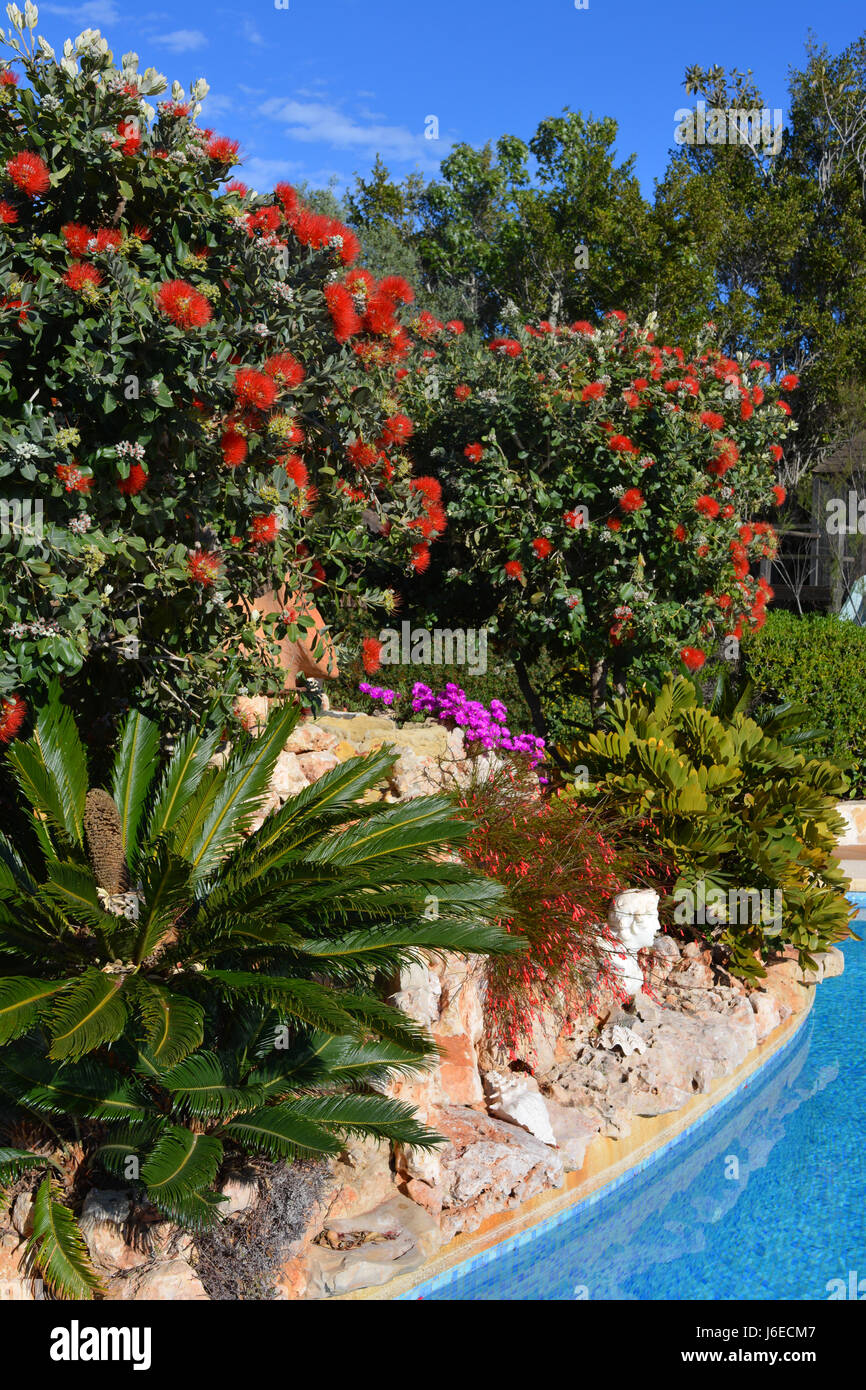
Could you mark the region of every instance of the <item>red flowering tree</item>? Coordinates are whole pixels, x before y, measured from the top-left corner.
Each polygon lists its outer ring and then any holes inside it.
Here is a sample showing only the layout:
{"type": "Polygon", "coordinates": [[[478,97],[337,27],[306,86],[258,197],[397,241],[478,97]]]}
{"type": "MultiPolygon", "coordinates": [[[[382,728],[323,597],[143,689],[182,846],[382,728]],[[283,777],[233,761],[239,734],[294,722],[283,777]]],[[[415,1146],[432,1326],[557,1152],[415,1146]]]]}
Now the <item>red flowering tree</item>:
{"type": "Polygon", "coordinates": [[[769,518],[785,498],[773,474],[789,424],[787,394],[797,386],[795,377],[772,383],[766,362],[724,356],[713,346],[710,328],[692,360],[679,348],[656,342],[652,323],[642,327],[613,312],[599,325],[525,326],[478,346],[440,324],[430,335],[425,356],[411,377],[416,456],[427,455],[442,482],[450,525],[447,542],[437,550],[438,613],[473,627],[483,622],[520,663],[542,644],[564,655],[582,652],[591,668],[594,702],[601,700],[608,675],[621,680],[629,666],[662,669],[674,663],[698,671],[720,639],[735,642],[747,628],[762,625],[770,587],[752,572],[756,562],[775,553],[776,538],[769,518]]]}
{"type": "Polygon", "coordinates": [[[197,124],[205,82],[151,106],[166,80],[128,54],[118,67],[103,38],[88,30],[58,58],[19,15],[12,27],[0,95],[0,476],[0,739],[18,731],[27,689],[56,676],[83,692],[98,680],[102,713],[110,696],[194,711],[213,696],[271,689],[282,682],[271,666],[280,640],[310,631],[302,594],[332,613],[341,597],[356,611],[388,598],[365,580],[372,559],[397,573],[422,567],[445,522],[435,481],[414,480],[407,448],[413,425],[401,407],[396,369],[412,343],[400,317],[413,292],[398,276],[380,281],[354,265],[360,248],[350,229],[305,207],[288,184],[260,196],[229,177],[239,146],[197,124]],[[263,619],[264,643],[251,599],[285,582],[286,608],[263,619]]]}

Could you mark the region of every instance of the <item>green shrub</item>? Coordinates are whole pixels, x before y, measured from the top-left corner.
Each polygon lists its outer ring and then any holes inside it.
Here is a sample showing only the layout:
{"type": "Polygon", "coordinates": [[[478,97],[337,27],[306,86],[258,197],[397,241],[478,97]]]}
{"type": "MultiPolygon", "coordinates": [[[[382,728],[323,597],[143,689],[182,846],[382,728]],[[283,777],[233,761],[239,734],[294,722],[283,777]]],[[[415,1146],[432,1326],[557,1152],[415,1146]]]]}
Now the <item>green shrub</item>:
{"type": "Polygon", "coordinates": [[[812,720],[826,731],[815,744],[816,751],[839,762],[850,773],[849,797],[866,797],[866,629],[833,617],[814,615],[803,617],[780,611],[769,613],[765,628],[749,637],[743,647],[746,674],[763,700],[771,704],[786,700],[807,706],[812,720]]]}
{"type": "Polygon", "coordinates": [[[670,887],[676,923],[703,926],[726,947],[732,971],[746,978],[765,973],[758,959],[793,944],[803,967],[810,967],[814,954],[846,936],[850,911],[844,893],[848,883],[832,852],[844,822],[834,807],[844,789],[844,777],[832,762],[810,759],[798,750],[803,712],[794,708],[766,714],[761,725],[745,713],[746,696],[736,704],[727,696],[716,701],[718,712],[702,704],[696,685],[684,678],[671,676],[658,694],[639,693],[626,700],[611,701],[602,730],[576,746],[590,780],[570,787],[570,795],[607,796],[620,811],[657,834],[660,851],[671,861],[676,877],[670,887]],[[756,914],[752,894],[781,892],[778,916],[774,898],[763,899],[756,914]]]}
{"type": "Polygon", "coordinates": [[[90,1297],[99,1283],[67,1202],[78,1176],[68,1141],[77,1142],[87,1165],[100,1165],[171,1219],[198,1230],[214,1224],[222,1202],[214,1184],[225,1157],[240,1150],[283,1160],[337,1153],[349,1133],[425,1147],[439,1141],[408,1106],[372,1089],[392,1076],[428,1066],[437,1055],[429,1036],[383,1000],[381,984],[424,951],[506,951],[520,948],[493,920],[501,910],[500,886],[441,852],[471,832],[444,796],[388,806],[358,804],[394,762],[387,749],[342,763],[248,832],[297,714],[288,706],[274,711],[264,732],[214,762],[218,736],[186,730],[160,768],[158,727],[134,712],[123,728],[108,791],[89,787],[88,763],[71,715],[54,699],[40,715],[33,739],[15,744],[6,758],[20,793],[20,806],[0,840],[0,1134],[0,1191],[26,1173],[44,1172],[34,1207],[33,1256],[51,1287],[71,1297],[90,1297]]]}

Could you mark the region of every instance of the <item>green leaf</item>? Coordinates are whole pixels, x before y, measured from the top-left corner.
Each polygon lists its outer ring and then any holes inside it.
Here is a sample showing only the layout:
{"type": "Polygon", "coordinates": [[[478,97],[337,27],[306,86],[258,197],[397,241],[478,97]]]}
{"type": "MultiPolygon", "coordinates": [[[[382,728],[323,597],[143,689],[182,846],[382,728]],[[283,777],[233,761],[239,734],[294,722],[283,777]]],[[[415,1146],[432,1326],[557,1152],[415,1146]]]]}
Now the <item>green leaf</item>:
{"type": "Polygon", "coordinates": [[[73,1059],[106,1043],[114,1041],[122,1034],[127,1018],[126,1006],[120,995],[122,984],[118,979],[91,968],[65,989],[55,1006],[50,1025],[52,1040],[49,1056],[55,1059],[73,1059]]]}
{"type": "Polygon", "coordinates": [[[115,759],[112,780],[112,794],[119,810],[126,862],[131,866],[135,848],[137,832],[149,786],[153,778],[159,747],[159,728],[138,711],[132,711],[125,721],[115,759]]]}
{"type": "Polygon", "coordinates": [[[86,1243],[72,1214],[62,1201],[59,1185],[47,1176],[41,1184],[34,1200],[32,1212],[33,1231],[27,1243],[40,1272],[52,1291],[68,1299],[90,1300],[98,1292],[102,1292],[101,1281],[91,1262],[86,1243]]]}
{"type": "Polygon", "coordinates": [[[216,1176],[223,1154],[223,1146],[220,1140],[212,1136],[196,1134],[180,1126],[171,1126],[161,1136],[141,1170],[141,1178],[151,1200],[171,1200],[210,1185],[216,1176]]]}
{"type": "Polygon", "coordinates": [[[0,1044],[6,1043],[30,1029],[37,1021],[39,1005],[68,986],[68,980],[47,981],[22,977],[0,978],[0,1044]]]}
{"type": "Polygon", "coordinates": [[[136,986],[136,998],[143,1019],[147,1028],[146,1043],[150,1058],[160,1069],[172,1067],[202,1044],[204,1017],[202,1009],[192,1000],[145,980],[140,980],[136,986]]]}

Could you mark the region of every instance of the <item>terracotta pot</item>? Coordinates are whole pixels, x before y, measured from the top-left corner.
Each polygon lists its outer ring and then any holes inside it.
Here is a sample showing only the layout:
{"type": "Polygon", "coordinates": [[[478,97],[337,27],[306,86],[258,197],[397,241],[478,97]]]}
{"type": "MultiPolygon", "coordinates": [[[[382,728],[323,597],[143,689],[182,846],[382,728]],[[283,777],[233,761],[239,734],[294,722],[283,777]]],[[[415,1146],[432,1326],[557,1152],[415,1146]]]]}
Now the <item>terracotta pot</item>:
{"type": "MultiPolygon", "coordinates": [[[[298,674],[318,680],[335,679],[339,674],[335,650],[321,613],[306,595],[290,590],[288,581],[282,590],[269,590],[253,598],[241,600],[248,613],[255,609],[262,615],[277,614],[292,606],[302,615],[311,619],[317,627],[293,642],[286,638],[279,643],[281,653],[279,663],[286,673],[284,689],[296,689],[298,674]],[[319,658],[313,654],[319,640],[324,649],[319,658]]],[[[257,640],[264,644],[265,637],[264,628],[260,625],[257,629],[257,640]]]]}

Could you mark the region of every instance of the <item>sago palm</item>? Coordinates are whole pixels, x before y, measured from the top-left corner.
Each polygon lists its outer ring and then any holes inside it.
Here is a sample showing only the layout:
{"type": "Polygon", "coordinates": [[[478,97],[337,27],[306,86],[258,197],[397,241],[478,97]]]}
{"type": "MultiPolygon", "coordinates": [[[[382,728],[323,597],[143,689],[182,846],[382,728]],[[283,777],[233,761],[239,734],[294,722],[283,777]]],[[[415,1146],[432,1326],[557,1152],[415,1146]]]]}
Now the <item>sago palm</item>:
{"type": "MultiPolygon", "coordinates": [[[[55,695],[39,716],[33,737],[6,753],[21,805],[9,833],[0,833],[0,1098],[10,1134],[36,1120],[62,1139],[74,1132],[89,1161],[138,1184],[144,1196],[169,1218],[196,1229],[214,1222],[222,1200],[213,1186],[228,1147],[282,1159],[336,1153],[349,1133],[424,1147],[438,1141],[407,1106],[380,1092],[389,1077],[431,1064],[436,1052],[428,1035],[383,1000],[382,982],[423,951],[496,952],[514,949],[513,940],[496,925],[500,888],[447,853],[468,831],[442,796],[395,804],[362,804],[363,794],[385,776],[395,756],[386,750],[344,761],[249,832],[297,713],[287,706],[274,712],[262,733],[218,757],[218,735],[193,728],[161,760],[159,729],[139,713],[130,713],[119,740],[109,789],[89,788],[87,759],[75,723],[55,695]]],[[[55,1172],[47,1172],[34,1203],[33,1251],[51,1285],[80,1298],[98,1285],[55,1172]]],[[[0,1184],[50,1161],[32,1144],[0,1150],[0,1184]]]]}

